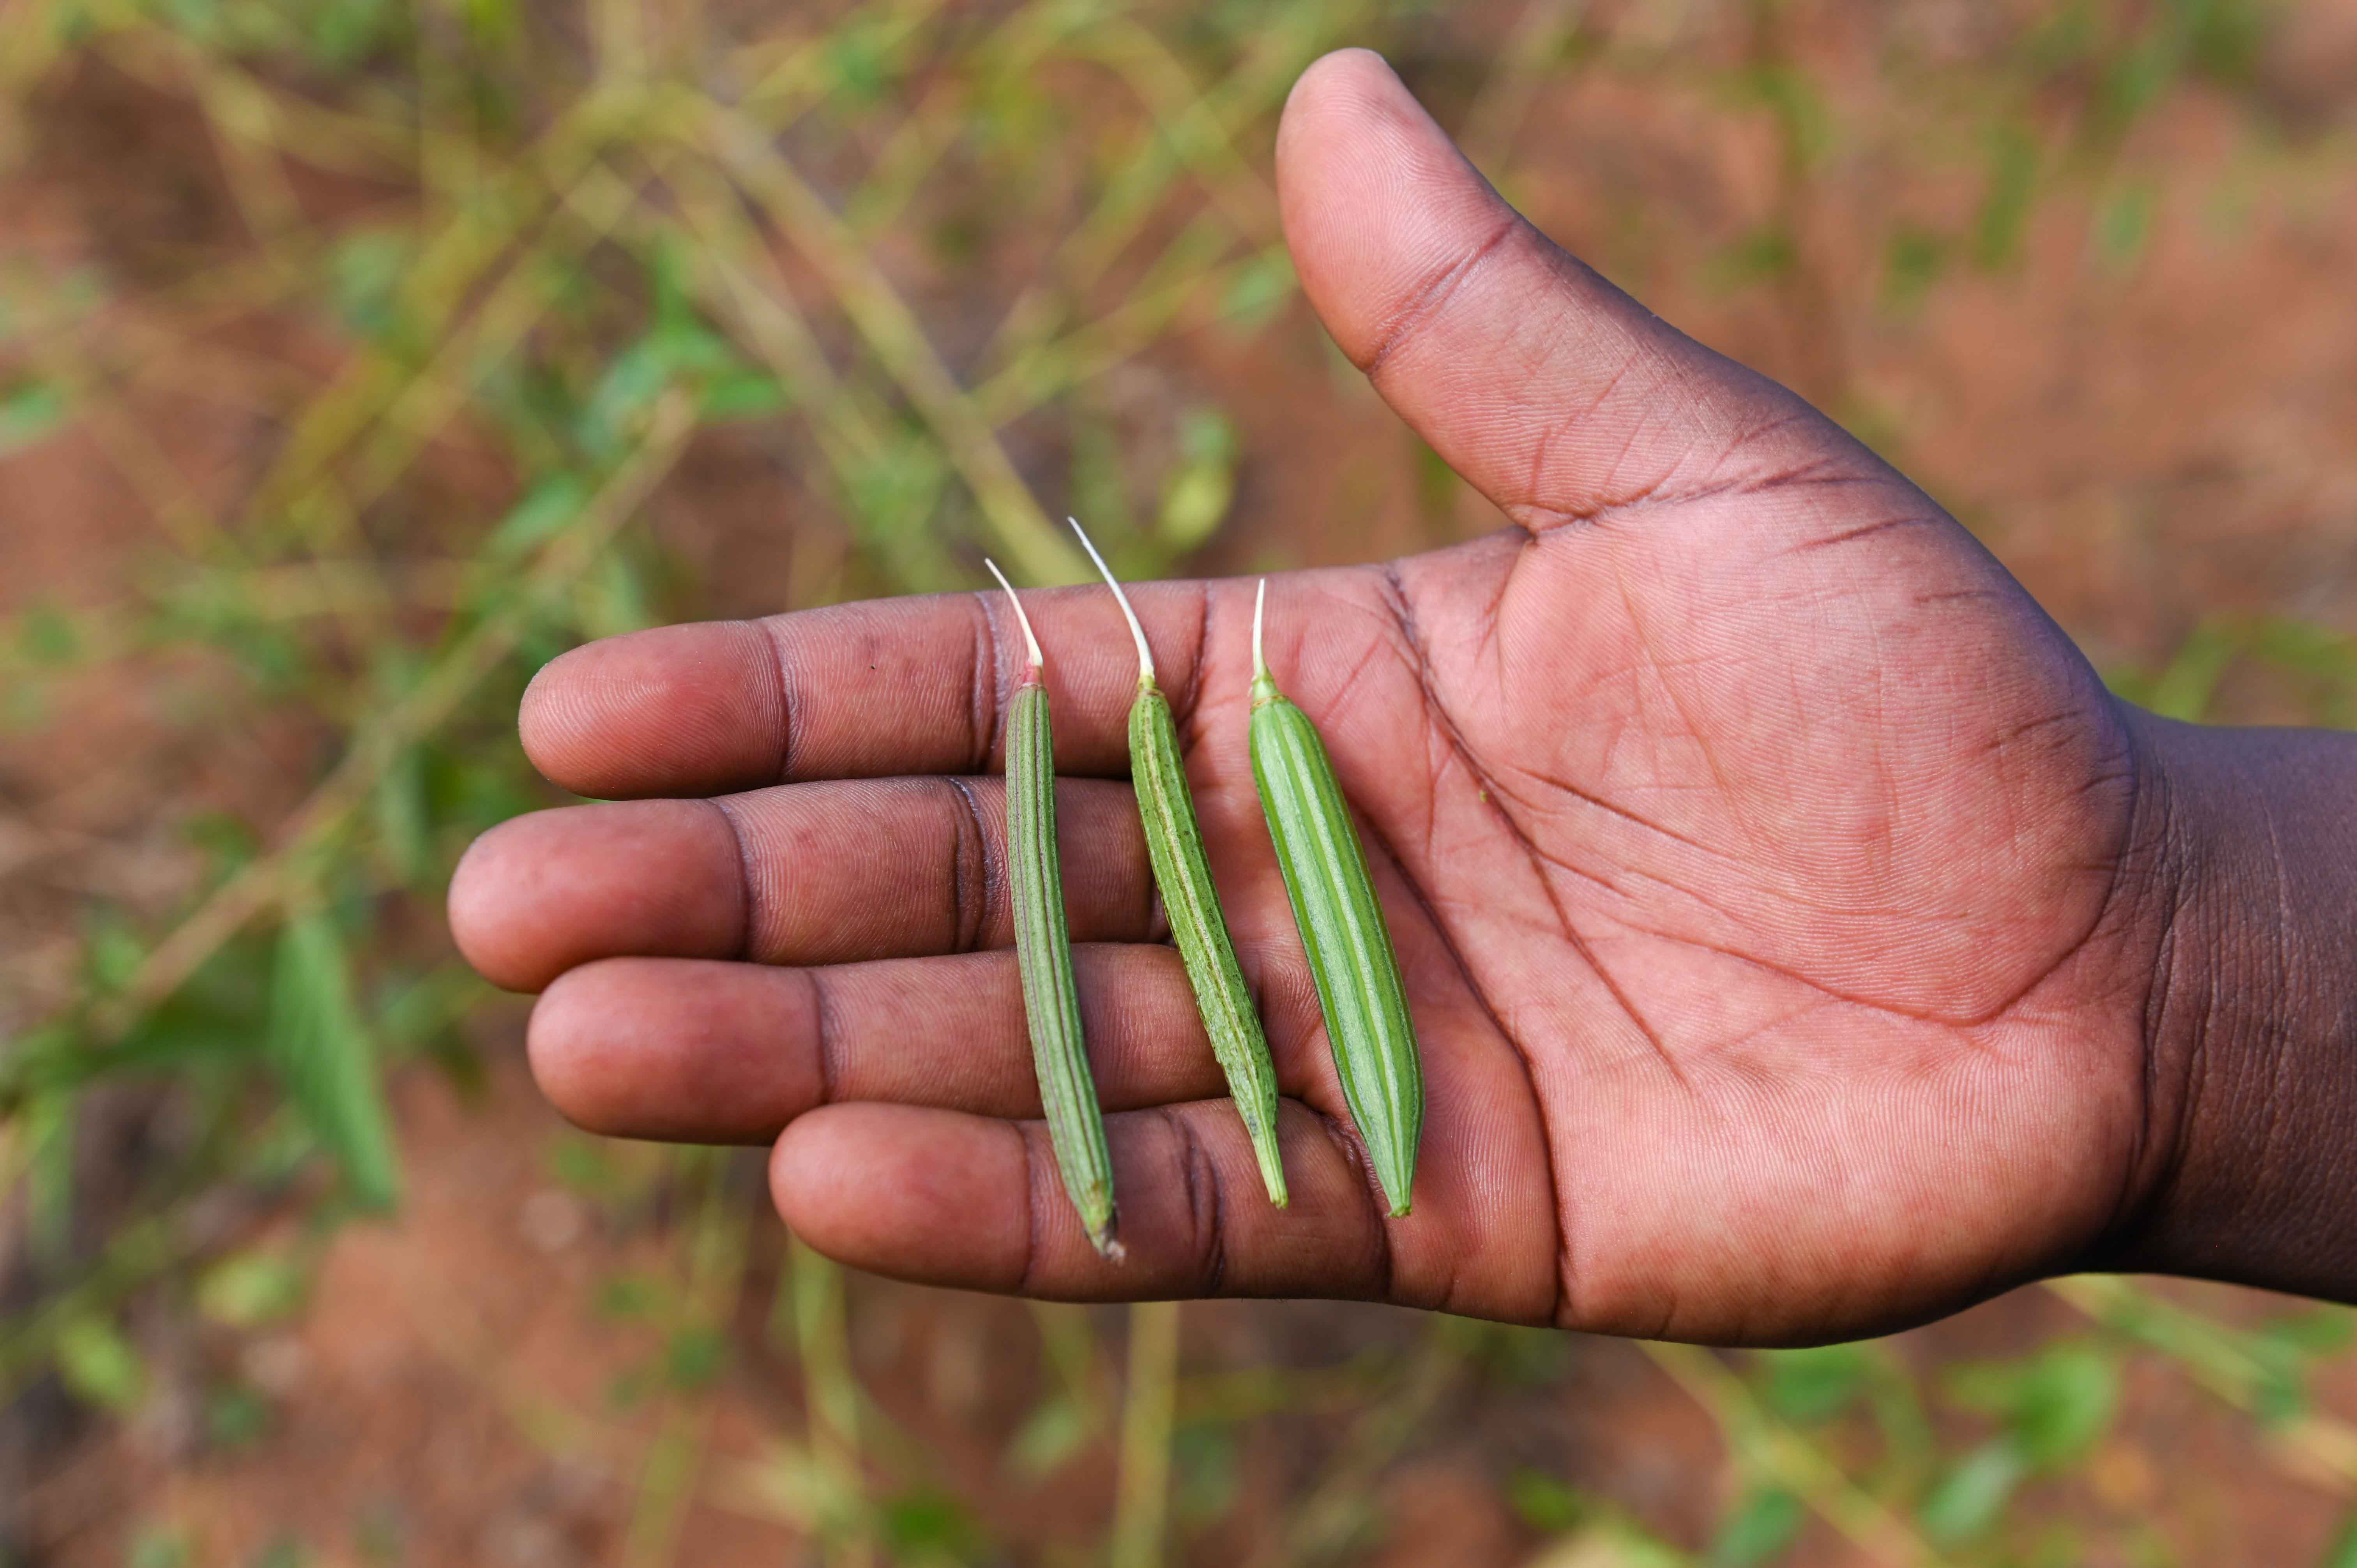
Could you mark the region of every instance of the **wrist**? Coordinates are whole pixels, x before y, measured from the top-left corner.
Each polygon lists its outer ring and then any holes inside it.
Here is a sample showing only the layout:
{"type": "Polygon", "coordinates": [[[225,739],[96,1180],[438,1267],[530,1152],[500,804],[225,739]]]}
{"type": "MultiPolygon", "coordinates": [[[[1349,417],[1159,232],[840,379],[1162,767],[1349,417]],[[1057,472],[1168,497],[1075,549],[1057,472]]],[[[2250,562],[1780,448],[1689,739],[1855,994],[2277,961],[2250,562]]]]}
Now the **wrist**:
{"type": "Polygon", "coordinates": [[[2188,1274],[2346,1300],[2357,1292],[2357,736],[2319,731],[2222,729],[2175,723],[2131,711],[2139,760],[2138,802],[2126,873],[2143,903],[2150,975],[2144,1008],[2147,1134],[2129,1187],[2131,1200],[2093,1261],[2097,1266],[2188,1274]]]}

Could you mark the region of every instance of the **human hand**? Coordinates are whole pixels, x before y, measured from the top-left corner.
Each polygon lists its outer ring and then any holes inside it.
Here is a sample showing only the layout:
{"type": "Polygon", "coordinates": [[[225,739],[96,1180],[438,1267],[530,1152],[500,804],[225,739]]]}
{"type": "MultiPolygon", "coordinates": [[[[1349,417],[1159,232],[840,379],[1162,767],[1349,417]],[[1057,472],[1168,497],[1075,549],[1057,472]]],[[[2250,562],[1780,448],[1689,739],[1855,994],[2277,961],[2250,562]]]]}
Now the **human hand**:
{"type": "Polygon", "coordinates": [[[1065,876],[1089,1040],[1114,1156],[1126,1262],[1099,1259],[1062,1196],[1038,1116],[1006,904],[996,739],[1019,651],[1004,606],[981,594],[886,601],[610,639],[554,660],[525,699],[525,746],[556,783],[609,800],[504,823],[471,850],[450,895],[461,948],[495,982],[537,991],[530,1050],[545,1090],[584,1126],[651,1137],[769,1141],[780,1212],[821,1251],[877,1272],[972,1288],[1087,1298],[1230,1294],[1360,1296],[1586,1329],[1752,1343],[1851,1336],[1923,1318],[2091,1254],[2149,1204],[2177,1152],[2155,1135],[2152,1021],[2172,911],[2152,801],[2153,723],[2122,706],[2007,572],[1926,496],[1791,393],[1686,339],[1546,242],[1502,205],[1373,55],[1346,51],[1304,74],[1278,140],[1283,216],[1303,285],[1338,342],[1404,417],[1516,525],[1480,542],[1383,565],[1286,575],[1269,583],[1269,659],[1281,684],[1319,724],[1365,836],[1419,1027],[1428,1103],[1412,1216],[1389,1220],[1351,1133],[1252,782],[1246,747],[1250,582],[1146,584],[1132,590],[1180,723],[1211,858],[1275,1057],[1292,1208],[1271,1208],[1157,915],[1124,753],[1134,655],[1103,588],[1029,593],[1054,700],[1065,876]]]}

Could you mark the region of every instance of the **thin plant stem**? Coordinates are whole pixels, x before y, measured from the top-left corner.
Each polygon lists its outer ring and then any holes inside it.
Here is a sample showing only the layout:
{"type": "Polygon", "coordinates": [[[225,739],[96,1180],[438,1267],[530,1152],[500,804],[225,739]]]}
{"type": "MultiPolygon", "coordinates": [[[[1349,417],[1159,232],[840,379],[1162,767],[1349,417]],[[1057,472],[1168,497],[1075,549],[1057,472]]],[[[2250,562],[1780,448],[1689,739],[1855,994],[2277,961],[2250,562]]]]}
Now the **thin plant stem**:
{"type": "Polygon", "coordinates": [[[1138,1303],[1130,1307],[1126,1390],[1123,1407],[1115,1506],[1107,1560],[1113,1568],[1158,1568],[1164,1560],[1181,1305],[1176,1301],[1138,1303]]]}
{"type": "Polygon", "coordinates": [[[789,1251],[796,1340],[802,1372],[811,1456],[828,1508],[819,1522],[827,1568],[867,1568],[876,1561],[873,1536],[866,1514],[861,1451],[858,1382],[851,1362],[843,1275],[840,1267],[794,1237],[789,1251]]]}
{"type": "Polygon", "coordinates": [[[1893,1568],[1946,1568],[1947,1561],[1892,1509],[1863,1490],[1810,1439],[1769,1413],[1743,1380],[1706,1349],[1688,1345],[1642,1341],[1641,1349],[1712,1416],[1729,1445],[1739,1450],[1759,1473],[1770,1476],[1823,1518],[1871,1561],[1893,1568]]]}
{"type": "Polygon", "coordinates": [[[102,1042],[119,1035],[186,981],[214,951],[284,894],[301,864],[364,806],[376,781],[410,745],[439,725],[513,650],[532,617],[588,569],[676,461],[694,428],[693,401],[676,392],[660,402],[640,445],[616,468],[571,528],[545,549],[511,597],[458,641],[406,696],[357,734],[343,759],[283,827],[278,848],[246,863],[149,951],[124,985],[92,1010],[90,1032],[102,1042]]]}
{"type": "Polygon", "coordinates": [[[867,346],[931,429],[948,460],[972,491],[994,536],[1028,577],[1044,584],[1076,583],[1090,575],[1085,563],[1044,511],[972,400],[941,360],[913,313],[838,217],[771,145],[738,117],[716,104],[706,114],[703,132],[719,160],[828,286],[867,346]]]}

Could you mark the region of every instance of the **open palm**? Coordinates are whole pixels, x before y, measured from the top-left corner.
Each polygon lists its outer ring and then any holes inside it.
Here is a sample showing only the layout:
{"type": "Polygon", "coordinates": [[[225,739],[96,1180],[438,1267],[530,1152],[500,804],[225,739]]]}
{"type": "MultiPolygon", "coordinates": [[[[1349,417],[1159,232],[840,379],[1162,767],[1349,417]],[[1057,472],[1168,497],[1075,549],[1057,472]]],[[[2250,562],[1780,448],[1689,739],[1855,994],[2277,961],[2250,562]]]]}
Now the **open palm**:
{"type": "Polygon", "coordinates": [[[996,721],[1018,657],[1003,606],[975,595],[854,605],[748,624],[672,628],[578,650],[544,671],[524,712],[531,754],[561,784],[627,801],[538,814],[487,834],[453,886],[453,927],[486,974],[544,994],[532,1024],[533,1063],[557,1103],[589,1126],[654,1136],[777,1140],[772,1187],[785,1219],[821,1249],[868,1268],[945,1283],[1055,1295],[1348,1294],[1616,1332],[1754,1341],[1858,1333],[1939,1312],[2080,1255],[2132,1197],[2144,1122],[2145,911],[2129,907],[2139,749],[2131,719],[2007,573],[1922,494],[1791,394],[1685,339],[1545,242],[1505,208],[1372,55],[1326,59],[1297,87],[1279,140],[1286,224],[1305,286],[1337,339],[1400,413],[1518,525],[1482,542],[1386,565],[1285,575],[1269,585],[1269,663],[1323,731],[1361,825],[1406,975],[1424,1058],[1428,1108],[1412,1216],[1388,1220],[1349,1122],[1254,789],[1246,747],[1250,582],[1141,585],[1135,596],[1180,721],[1211,856],[1275,1055],[1292,1208],[1270,1208],[1160,923],[1125,773],[1129,639],[1102,588],[1028,596],[1050,665],[1066,875],[1085,1018],[1114,1155],[1127,1262],[1099,1260],[1060,1194],[1032,1083],[1006,904],[996,721]]]}

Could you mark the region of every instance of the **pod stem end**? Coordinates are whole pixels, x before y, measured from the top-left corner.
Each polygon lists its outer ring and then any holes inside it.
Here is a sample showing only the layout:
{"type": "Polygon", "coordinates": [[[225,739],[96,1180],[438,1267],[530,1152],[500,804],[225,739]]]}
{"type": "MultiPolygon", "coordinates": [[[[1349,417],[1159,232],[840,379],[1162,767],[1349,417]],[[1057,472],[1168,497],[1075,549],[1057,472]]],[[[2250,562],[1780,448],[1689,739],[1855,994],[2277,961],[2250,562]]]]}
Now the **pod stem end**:
{"type": "Polygon", "coordinates": [[[1040,647],[1021,601],[1006,577],[990,558],[985,557],[984,564],[1006,592],[1013,606],[1026,640],[1029,665],[1035,672],[1043,667],[1044,660],[1040,647]]]}
{"type": "Polygon", "coordinates": [[[1264,653],[1264,628],[1266,582],[1265,578],[1260,580],[1256,592],[1252,637],[1254,673],[1251,688],[1252,705],[1256,710],[1264,704],[1279,699],[1282,694],[1270,675],[1264,653]]]}
{"type": "Polygon", "coordinates": [[[1139,686],[1141,690],[1152,690],[1156,683],[1156,671],[1150,650],[1140,622],[1123,587],[1077,519],[1068,516],[1068,521],[1077,535],[1084,550],[1113,592],[1135,642],[1140,665],[1139,686]]]}
{"type": "Polygon", "coordinates": [[[1257,585],[1252,638],[1254,677],[1256,684],[1270,678],[1264,652],[1264,639],[1263,635],[1266,582],[1263,577],[1257,585]]]}

